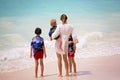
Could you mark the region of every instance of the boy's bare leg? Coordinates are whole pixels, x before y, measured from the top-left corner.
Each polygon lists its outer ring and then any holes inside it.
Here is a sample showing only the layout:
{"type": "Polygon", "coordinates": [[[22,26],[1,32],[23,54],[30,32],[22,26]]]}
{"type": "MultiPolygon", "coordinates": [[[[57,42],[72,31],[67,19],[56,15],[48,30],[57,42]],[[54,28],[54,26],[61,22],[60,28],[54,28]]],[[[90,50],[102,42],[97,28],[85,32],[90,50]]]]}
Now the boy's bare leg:
{"type": "Polygon", "coordinates": [[[43,77],[44,68],[43,59],[40,59],[40,63],[41,71],[41,77],[43,77]]]}
{"type": "Polygon", "coordinates": [[[73,59],[69,58],[69,70],[70,74],[72,71],[72,60],[73,59]]]}
{"type": "Polygon", "coordinates": [[[58,65],[59,75],[57,76],[62,77],[62,59],[61,54],[56,53],[57,55],[58,61],[58,65]]]}
{"type": "Polygon", "coordinates": [[[63,57],[65,66],[66,72],[66,76],[69,76],[68,68],[69,70],[68,65],[67,54],[64,54],[63,57]]]}
{"type": "Polygon", "coordinates": [[[35,60],[35,78],[37,78],[38,68],[38,60],[35,60]]]}
{"type": "Polygon", "coordinates": [[[72,62],[74,70],[74,73],[76,73],[76,64],[73,56],[72,58],[72,62]]]}

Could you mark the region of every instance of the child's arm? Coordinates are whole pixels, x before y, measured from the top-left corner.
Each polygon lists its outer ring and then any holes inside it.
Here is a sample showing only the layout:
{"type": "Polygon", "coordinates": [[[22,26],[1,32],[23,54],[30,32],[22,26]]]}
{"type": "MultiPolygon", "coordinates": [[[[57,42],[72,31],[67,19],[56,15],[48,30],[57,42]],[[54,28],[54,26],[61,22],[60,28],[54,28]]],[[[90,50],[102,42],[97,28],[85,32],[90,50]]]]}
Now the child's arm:
{"type": "Polygon", "coordinates": [[[32,58],[32,53],[33,47],[31,45],[30,50],[30,58],[32,58]]]}
{"type": "Polygon", "coordinates": [[[44,45],[43,47],[43,53],[46,59],[46,50],[44,45]]]}
{"type": "MultiPolygon", "coordinates": [[[[33,42],[32,43],[31,41],[30,53],[30,58],[32,58],[32,54],[33,48],[33,42]]],[[[34,36],[32,39],[32,41],[34,40],[34,36]]]]}
{"type": "Polygon", "coordinates": [[[75,42],[73,46],[74,52],[75,54],[76,48],[76,44],[75,42]]]}

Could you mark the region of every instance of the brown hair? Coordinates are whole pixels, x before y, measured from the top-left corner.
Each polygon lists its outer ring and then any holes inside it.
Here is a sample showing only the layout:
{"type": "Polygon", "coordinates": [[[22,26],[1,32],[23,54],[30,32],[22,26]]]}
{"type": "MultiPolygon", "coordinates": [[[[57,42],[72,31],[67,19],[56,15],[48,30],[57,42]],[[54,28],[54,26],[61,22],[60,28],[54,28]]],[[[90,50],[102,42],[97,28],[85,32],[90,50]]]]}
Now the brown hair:
{"type": "Polygon", "coordinates": [[[37,27],[35,30],[35,34],[40,35],[42,32],[41,28],[37,27]]]}
{"type": "Polygon", "coordinates": [[[52,19],[50,22],[51,27],[52,26],[56,26],[57,25],[56,20],[57,19],[52,19]]]}
{"type": "Polygon", "coordinates": [[[67,19],[67,15],[66,14],[62,14],[60,18],[60,20],[64,23],[66,23],[67,19]]]}

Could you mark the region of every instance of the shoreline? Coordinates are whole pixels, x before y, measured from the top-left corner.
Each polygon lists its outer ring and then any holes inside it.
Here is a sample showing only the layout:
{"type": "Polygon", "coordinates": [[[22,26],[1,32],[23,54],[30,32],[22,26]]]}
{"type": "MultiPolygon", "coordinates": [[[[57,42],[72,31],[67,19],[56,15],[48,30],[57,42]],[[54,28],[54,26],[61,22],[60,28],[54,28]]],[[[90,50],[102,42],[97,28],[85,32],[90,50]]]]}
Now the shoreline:
{"type": "MultiPolygon", "coordinates": [[[[120,64],[119,62],[120,58],[120,54],[115,54],[117,55],[109,56],[103,56],[97,57],[83,58],[75,59],[77,67],[77,73],[75,77],[73,74],[69,74],[71,75],[69,77],[65,77],[65,73],[64,62],[63,65],[63,77],[57,77],[58,73],[57,65],[57,61],[50,62],[46,63],[44,63],[45,68],[44,71],[44,77],[39,77],[39,74],[38,76],[38,78],[34,78],[34,67],[32,67],[32,68],[19,71],[12,72],[0,73],[0,80],[22,80],[20,79],[24,80],[28,79],[29,80],[37,80],[35,79],[40,80],[38,79],[47,80],[54,80],[52,79],[57,80],[81,80],[79,79],[86,80],[119,80],[120,78],[120,64]]],[[[40,71],[40,70],[39,68],[38,74],[41,72],[40,71]]]]}

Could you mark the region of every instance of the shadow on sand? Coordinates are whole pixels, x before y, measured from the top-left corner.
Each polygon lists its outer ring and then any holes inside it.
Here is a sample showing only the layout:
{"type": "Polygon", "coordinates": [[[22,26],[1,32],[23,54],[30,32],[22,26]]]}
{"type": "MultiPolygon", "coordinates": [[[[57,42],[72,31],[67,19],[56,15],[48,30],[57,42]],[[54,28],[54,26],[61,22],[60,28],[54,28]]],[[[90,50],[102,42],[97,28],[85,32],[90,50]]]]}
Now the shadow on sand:
{"type": "Polygon", "coordinates": [[[76,76],[88,75],[91,75],[92,74],[91,71],[78,71],[76,74],[76,76]]]}
{"type": "Polygon", "coordinates": [[[46,77],[57,75],[57,73],[53,74],[49,74],[43,76],[46,77]]]}

